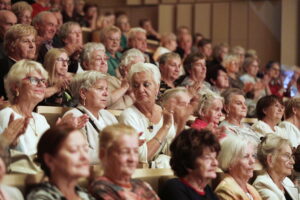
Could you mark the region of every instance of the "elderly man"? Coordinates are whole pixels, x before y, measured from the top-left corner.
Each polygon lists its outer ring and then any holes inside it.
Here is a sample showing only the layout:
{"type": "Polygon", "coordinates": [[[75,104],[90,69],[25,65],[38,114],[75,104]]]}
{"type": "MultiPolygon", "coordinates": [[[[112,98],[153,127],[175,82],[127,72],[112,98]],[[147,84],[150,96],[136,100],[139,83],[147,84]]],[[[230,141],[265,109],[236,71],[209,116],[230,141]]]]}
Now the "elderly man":
{"type": "Polygon", "coordinates": [[[11,10],[11,0],[0,0],[0,10],[11,10]]]}
{"type": "Polygon", "coordinates": [[[101,40],[105,46],[106,50],[106,54],[108,57],[108,73],[113,76],[116,76],[116,69],[118,68],[121,58],[122,54],[119,52],[118,51],[120,47],[121,33],[120,29],[119,28],[114,26],[109,26],[111,27],[104,28],[101,35],[102,35],[102,39],[101,40]]]}
{"type": "Polygon", "coordinates": [[[184,34],[183,34],[178,37],[178,46],[175,52],[178,53],[183,60],[191,53],[192,45],[192,36],[188,33],[184,34]]]}
{"type": "Polygon", "coordinates": [[[4,36],[8,29],[12,26],[17,23],[17,18],[13,12],[6,10],[0,10],[0,59],[1,59],[5,56],[3,44],[4,36]]]}
{"type": "Polygon", "coordinates": [[[137,28],[131,28],[128,34],[128,45],[129,49],[131,48],[135,48],[141,51],[145,55],[146,61],[147,62],[155,63],[153,59],[152,60],[152,55],[151,55],[145,51],[147,51],[147,41],[146,32],[144,29],[136,27],[137,28]]]}
{"type": "Polygon", "coordinates": [[[55,44],[53,43],[53,39],[57,31],[57,27],[58,21],[55,15],[51,12],[47,11],[43,11],[36,15],[33,19],[32,23],[33,25],[37,31],[37,41],[36,41],[38,52],[39,52],[37,60],[41,63],[43,63],[45,54],[52,48],[55,47],[61,47],[60,44],[55,44]]]}

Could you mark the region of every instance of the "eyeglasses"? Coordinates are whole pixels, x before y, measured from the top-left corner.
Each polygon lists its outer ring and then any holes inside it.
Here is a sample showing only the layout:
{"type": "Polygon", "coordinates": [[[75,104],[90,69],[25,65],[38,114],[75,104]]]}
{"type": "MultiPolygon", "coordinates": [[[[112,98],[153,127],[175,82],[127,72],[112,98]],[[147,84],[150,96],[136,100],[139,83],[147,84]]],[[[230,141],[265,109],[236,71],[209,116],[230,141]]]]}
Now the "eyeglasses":
{"type": "Polygon", "coordinates": [[[35,86],[42,84],[41,83],[46,86],[47,84],[47,80],[42,78],[43,79],[40,79],[36,77],[32,77],[28,76],[30,77],[26,77],[22,80],[29,80],[30,83],[35,86]]]}
{"type": "Polygon", "coordinates": [[[70,60],[69,59],[57,58],[56,57],[56,61],[63,63],[66,63],[68,66],[70,64],[70,60]]]}
{"type": "Polygon", "coordinates": [[[105,57],[97,57],[93,59],[96,61],[107,62],[109,59],[109,57],[107,56],[103,56],[105,57]]]}
{"type": "Polygon", "coordinates": [[[287,161],[295,160],[295,156],[291,154],[285,153],[287,154],[283,154],[281,155],[284,160],[287,161]]]}

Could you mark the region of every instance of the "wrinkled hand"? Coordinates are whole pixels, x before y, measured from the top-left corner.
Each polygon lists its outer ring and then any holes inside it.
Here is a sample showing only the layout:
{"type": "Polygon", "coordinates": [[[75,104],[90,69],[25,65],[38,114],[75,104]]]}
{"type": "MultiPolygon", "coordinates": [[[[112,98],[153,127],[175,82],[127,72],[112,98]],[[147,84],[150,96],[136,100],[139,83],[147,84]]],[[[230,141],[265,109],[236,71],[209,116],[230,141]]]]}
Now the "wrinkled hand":
{"type": "Polygon", "coordinates": [[[25,133],[25,129],[26,130],[29,123],[30,118],[26,118],[14,119],[14,114],[12,113],[9,120],[8,126],[4,131],[2,135],[6,140],[6,141],[9,145],[16,146],[18,142],[19,136],[25,133]]]}
{"type": "Polygon", "coordinates": [[[75,116],[71,113],[70,113],[66,115],[62,118],[59,118],[56,123],[56,125],[60,125],[65,126],[76,129],[80,129],[84,127],[88,121],[89,119],[89,117],[85,114],[82,115],[78,117],[73,117],[75,116]]]}
{"type": "Polygon", "coordinates": [[[193,84],[194,85],[187,86],[187,89],[190,96],[192,98],[198,95],[198,91],[202,88],[203,82],[198,81],[193,84]]]}
{"type": "Polygon", "coordinates": [[[129,87],[129,83],[127,79],[126,78],[122,78],[124,79],[121,79],[121,88],[123,88],[127,90],[129,87]]]}
{"type": "Polygon", "coordinates": [[[174,112],[172,107],[169,107],[169,110],[165,108],[164,108],[162,113],[163,115],[163,126],[167,127],[165,128],[170,128],[171,125],[173,120],[173,114],[174,112]]]}
{"type": "Polygon", "coordinates": [[[246,93],[253,90],[254,88],[254,84],[252,83],[245,83],[244,86],[243,91],[244,89],[245,94],[246,93]]]}

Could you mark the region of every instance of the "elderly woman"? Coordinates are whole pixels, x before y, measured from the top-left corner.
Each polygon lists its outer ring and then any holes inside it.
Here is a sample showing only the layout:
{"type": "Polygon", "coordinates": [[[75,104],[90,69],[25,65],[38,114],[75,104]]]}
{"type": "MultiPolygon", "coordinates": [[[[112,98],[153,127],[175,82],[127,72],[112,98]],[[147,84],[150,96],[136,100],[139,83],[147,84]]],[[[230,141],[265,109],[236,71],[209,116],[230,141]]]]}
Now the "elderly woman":
{"type": "Polygon", "coordinates": [[[60,49],[52,48],[47,53],[44,60],[44,66],[48,73],[49,74],[48,87],[46,91],[46,96],[49,97],[43,101],[47,105],[51,105],[70,106],[71,97],[67,90],[68,88],[69,83],[72,77],[70,73],[68,73],[68,68],[69,58],[66,51],[64,49],[60,49]]]}
{"type": "Polygon", "coordinates": [[[15,14],[17,18],[17,22],[20,24],[25,24],[30,25],[32,20],[32,12],[33,10],[31,5],[24,1],[20,1],[13,4],[11,9],[14,14],[15,14]]]}
{"type": "Polygon", "coordinates": [[[181,70],[181,59],[178,53],[166,53],[162,55],[159,60],[159,67],[161,74],[160,92],[161,94],[164,93],[165,90],[170,89],[175,87],[175,82],[179,77],[181,70]]]}
{"type": "MultiPolygon", "coordinates": [[[[22,194],[19,189],[1,183],[0,186],[0,196],[1,200],[9,200],[13,199],[14,200],[22,200],[24,199],[22,194]]],[[[3,179],[6,173],[6,165],[8,164],[9,160],[9,155],[8,150],[6,144],[7,144],[5,140],[0,139],[0,181],[2,182],[3,179]]]]}
{"type": "Polygon", "coordinates": [[[176,132],[173,122],[172,110],[163,109],[155,103],[159,89],[160,79],[160,73],[158,69],[155,65],[148,63],[137,63],[131,67],[128,75],[132,89],[136,99],[135,103],[130,107],[123,111],[119,119],[122,122],[135,128],[140,135],[140,140],[146,140],[139,148],[139,162],[146,163],[153,161],[152,166],[161,167],[167,167],[168,165],[169,156],[166,156],[168,147],[175,136],[176,132]]]}
{"type": "Polygon", "coordinates": [[[76,73],[78,69],[79,59],[80,54],[82,50],[83,42],[82,31],[80,25],[76,22],[67,22],[62,25],[59,32],[59,36],[64,44],[64,48],[67,52],[69,57],[70,57],[70,62],[68,71],[74,73],[76,73]]]}
{"type": "Polygon", "coordinates": [[[85,178],[89,176],[89,169],[88,146],[84,137],[81,132],[75,129],[67,128],[62,126],[58,126],[45,132],[41,138],[38,144],[37,160],[40,164],[42,169],[47,177],[49,178],[49,182],[45,182],[38,185],[33,188],[28,195],[26,199],[46,199],[50,200],[63,199],[71,199],[94,200],[89,194],[77,185],[80,178],[85,178]]]}
{"type": "Polygon", "coordinates": [[[158,62],[161,55],[166,54],[164,53],[174,52],[176,50],[177,46],[177,39],[175,34],[173,33],[167,33],[162,35],[160,41],[160,45],[156,50],[153,55],[153,60],[156,62],[158,62]]]}
{"type": "Polygon", "coordinates": [[[39,102],[40,102],[44,99],[48,74],[44,69],[42,65],[36,62],[27,60],[21,60],[16,63],[11,69],[5,79],[5,87],[8,98],[11,104],[11,106],[4,109],[0,111],[0,126],[3,131],[8,126],[9,122],[9,116],[13,113],[15,119],[24,118],[29,118],[29,124],[26,130],[23,135],[18,135],[18,141],[14,147],[15,149],[20,151],[28,155],[36,154],[36,146],[38,141],[40,137],[49,127],[49,126],[44,116],[33,112],[33,110],[39,102]]]}
{"type": "Polygon", "coordinates": [[[242,81],[238,78],[238,74],[240,70],[239,61],[239,57],[233,54],[227,54],[224,58],[222,62],[222,64],[227,71],[227,73],[229,77],[229,81],[230,87],[237,88],[243,90],[244,90],[244,85],[242,81]]]}
{"type": "Polygon", "coordinates": [[[119,66],[120,60],[122,56],[122,53],[119,52],[121,35],[121,32],[119,28],[114,26],[110,26],[103,29],[101,35],[101,40],[105,46],[106,50],[106,54],[108,57],[108,73],[113,76],[116,76],[116,70],[119,66]]]}
{"type": "Polygon", "coordinates": [[[224,134],[224,130],[218,128],[220,120],[223,115],[222,111],[223,107],[223,98],[220,96],[214,93],[209,93],[202,95],[199,101],[198,110],[197,108],[196,114],[198,117],[193,123],[190,127],[200,130],[206,128],[211,129],[212,132],[220,139],[226,136],[226,134],[224,134]]]}
{"type": "Polygon", "coordinates": [[[82,63],[85,70],[89,70],[98,71],[103,73],[107,75],[108,88],[111,94],[109,101],[107,105],[109,109],[125,109],[133,104],[133,96],[129,90],[129,86],[128,81],[126,77],[119,79],[114,76],[109,75],[107,72],[108,71],[107,58],[108,58],[105,53],[105,47],[100,43],[86,43],[82,55],[82,63]]]}
{"type": "Polygon", "coordinates": [[[265,69],[265,74],[264,76],[268,77],[270,80],[269,84],[269,88],[272,94],[277,96],[279,97],[283,97],[284,95],[284,90],[283,83],[281,75],[281,68],[279,63],[275,61],[270,61],[266,64],[265,69]]]}
{"type": "Polygon", "coordinates": [[[241,68],[244,62],[246,52],[244,48],[241,46],[234,46],[231,50],[232,54],[236,55],[238,58],[238,64],[241,68]]]}
{"type": "Polygon", "coordinates": [[[132,65],[141,62],[139,63],[144,63],[145,61],[145,57],[143,53],[139,50],[135,48],[133,48],[128,50],[123,53],[119,67],[119,68],[116,69],[116,74],[119,79],[126,78],[127,78],[128,72],[129,72],[132,65]]]}
{"type": "Polygon", "coordinates": [[[247,109],[246,102],[243,91],[240,90],[236,88],[230,88],[222,93],[222,95],[224,99],[224,110],[226,114],[225,116],[225,120],[222,121],[220,125],[225,127],[226,134],[230,136],[244,136],[248,138],[248,139],[252,139],[257,145],[260,141],[260,137],[261,135],[253,131],[248,124],[244,123],[242,123],[243,118],[245,118],[247,114],[247,109]]]}
{"type": "Polygon", "coordinates": [[[285,137],[286,136],[284,131],[279,127],[277,125],[281,120],[283,116],[284,112],[284,106],[280,98],[276,96],[272,95],[267,96],[263,97],[257,102],[256,109],[256,114],[258,119],[259,120],[252,125],[252,129],[263,136],[269,133],[275,133],[285,137]]]}
{"type": "Polygon", "coordinates": [[[36,46],[35,41],[37,32],[36,31],[33,26],[20,24],[18,24],[13,26],[6,32],[4,40],[4,47],[6,54],[6,56],[1,60],[0,61],[1,70],[0,75],[0,96],[6,96],[6,94],[4,90],[4,81],[3,83],[4,78],[7,74],[13,64],[22,59],[33,59],[35,58],[36,50],[36,46]]]}
{"type": "Polygon", "coordinates": [[[221,43],[217,45],[213,48],[212,58],[214,58],[211,61],[207,62],[207,67],[209,68],[215,65],[221,65],[224,58],[228,53],[229,49],[229,48],[228,44],[224,43],[221,43]]]}
{"type": "Polygon", "coordinates": [[[206,63],[204,55],[203,55],[199,53],[194,53],[196,54],[189,54],[184,61],[183,64],[186,74],[185,78],[184,76],[183,76],[179,78],[178,83],[182,86],[187,86],[198,85],[197,91],[198,89],[200,93],[204,93],[211,92],[209,82],[208,84],[205,80],[206,76],[206,63]]]}
{"type": "Polygon", "coordinates": [[[295,163],[290,142],[288,140],[274,134],[269,134],[262,140],[258,147],[258,159],[264,167],[265,173],[257,177],[253,184],[253,185],[261,195],[262,199],[267,200],[298,200],[298,191],[293,183],[287,176],[291,175],[293,168],[294,163],[295,163]]]}
{"type": "Polygon", "coordinates": [[[210,187],[209,184],[212,179],[216,178],[216,172],[218,165],[217,156],[220,150],[220,145],[216,137],[208,130],[203,130],[199,131],[194,129],[184,130],[178,137],[176,137],[172,143],[170,148],[172,155],[170,162],[173,171],[178,178],[171,179],[167,181],[160,192],[160,196],[162,200],[188,200],[203,199],[216,200],[218,199],[210,187]]]}
{"type": "Polygon", "coordinates": [[[107,76],[99,72],[93,71],[87,71],[78,74],[74,77],[70,84],[71,93],[75,101],[79,101],[79,105],[75,108],[69,111],[65,115],[73,112],[73,115],[77,117],[86,114],[89,119],[85,126],[81,130],[84,134],[87,141],[89,145],[89,154],[90,160],[94,163],[98,162],[98,140],[99,132],[104,128],[109,125],[117,123],[117,121],[114,115],[104,109],[107,106],[108,98],[109,100],[108,85],[106,80],[107,76]]]}
{"type": "Polygon", "coordinates": [[[294,98],[287,100],[285,103],[285,114],[284,116],[285,120],[279,123],[279,127],[282,128],[293,147],[297,148],[297,147],[300,143],[300,130],[299,132],[300,124],[300,115],[299,117],[300,109],[300,98],[294,98]]]}
{"type": "Polygon", "coordinates": [[[225,173],[225,177],[219,184],[216,188],[215,192],[220,200],[241,200],[239,199],[248,200],[261,200],[260,196],[253,186],[247,183],[253,175],[255,160],[256,148],[254,144],[249,141],[245,138],[240,136],[236,137],[227,136],[221,144],[221,150],[218,156],[219,166],[225,173]]]}
{"type": "Polygon", "coordinates": [[[207,71],[206,77],[206,81],[212,85],[211,89],[215,92],[219,94],[221,93],[228,88],[229,88],[229,81],[226,69],[221,65],[220,64],[216,64],[216,65],[209,67],[207,71]]]}
{"type": "Polygon", "coordinates": [[[139,145],[138,134],[132,127],[122,124],[115,124],[117,125],[108,126],[101,132],[99,142],[100,143],[99,154],[104,173],[103,176],[97,177],[90,186],[92,195],[97,199],[142,199],[157,200],[159,199],[149,184],[140,180],[131,178],[138,164],[138,151],[139,145]]]}

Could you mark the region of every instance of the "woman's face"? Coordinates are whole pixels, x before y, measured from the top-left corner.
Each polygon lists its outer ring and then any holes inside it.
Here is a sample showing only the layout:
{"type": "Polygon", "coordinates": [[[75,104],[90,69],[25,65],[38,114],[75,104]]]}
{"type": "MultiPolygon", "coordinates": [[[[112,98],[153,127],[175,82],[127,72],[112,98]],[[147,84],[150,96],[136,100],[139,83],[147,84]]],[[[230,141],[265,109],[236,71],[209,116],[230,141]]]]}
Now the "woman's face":
{"type": "Polygon", "coordinates": [[[80,46],[83,44],[82,31],[80,27],[81,26],[75,25],[74,25],[70,27],[70,29],[69,33],[66,38],[65,41],[66,44],[71,44],[75,45],[80,46]]]}
{"type": "Polygon", "coordinates": [[[295,165],[295,161],[293,155],[292,150],[290,146],[286,144],[283,144],[279,149],[276,155],[273,155],[274,157],[270,166],[270,170],[276,171],[275,172],[279,175],[281,175],[285,177],[291,175],[293,168],[294,163],[295,165]]]}
{"type": "Polygon", "coordinates": [[[104,42],[106,48],[108,52],[112,53],[113,54],[117,52],[120,46],[121,35],[120,32],[116,32],[114,33],[110,32],[106,38],[104,42]]]}
{"type": "Polygon", "coordinates": [[[284,106],[280,103],[277,101],[271,105],[263,110],[265,115],[264,119],[265,118],[267,118],[272,120],[278,123],[282,118],[284,113],[284,106]]]}
{"type": "Polygon", "coordinates": [[[255,77],[256,77],[257,73],[258,73],[259,67],[258,63],[256,60],[252,62],[247,68],[247,73],[252,76],[255,77]]]}
{"type": "Polygon", "coordinates": [[[220,70],[216,73],[218,73],[217,79],[214,82],[215,87],[219,88],[220,89],[225,89],[229,87],[229,81],[227,73],[221,70],[220,70]]]}
{"type": "Polygon", "coordinates": [[[232,176],[234,173],[234,175],[244,179],[248,179],[249,180],[253,175],[254,166],[255,162],[255,154],[256,154],[254,146],[255,145],[249,144],[245,147],[244,152],[244,153],[241,158],[237,160],[237,162],[233,164],[230,168],[229,172],[232,176]]]}
{"type": "Polygon", "coordinates": [[[77,179],[83,177],[87,177],[89,174],[89,162],[88,151],[89,149],[86,140],[80,131],[76,130],[69,134],[69,135],[63,143],[60,149],[55,156],[49,156],[48,162],[46,162],[48,167],[50,168],[51,175],[55,175],[65,177],[72,179],[77,179]]]}
{"type": "Polygon", "coordinates": [[[91,70],[101,72],[106,74],[108,70],[108,66],[107,62],[108,58],[104,51],[100,50],[96,50],[91,53],[91,55],[90,59],[85,65],[85,70],[91,70]]]}
{"type": "Polygon", "coordinates": [[[56,58],[55,67],[55,74],[59,76],[66,76],[66,75],[68,71],[68,66],[69,58],[67,54],[66,53],[62,53],[61,55],[56,58]]]}
{"type": "Polygon", "coordinates": [[[18,58],[19,59],[34,59],[35,57],[36,50],[36,46],[35,39],[36,39],[34,35],[27,35],[29,36],[24,36],[20,38],[20,39],[16,41],[14,46],[11,48],[14,48],[13,56],[18,58]]]}
{"type": "Polygon", "coordinates": [[[204,52],[202,52],[206,58],[209,58],[212,54],[212,45],[211,44],[207,44],[203,46],[202,51],[204,52]]]}
{"type": "Polygon", "coordinates": [[[247,108],[245,98],[243,95],[239,95],[235,94],[237,95],[232,95],[230,98],[229,104],[225,107],[226,112],[228,116],[232,116],[234,118],[238,118],[242,120],[242,118],[246,117],[247,113],[247,108]]]}
{"type": "Polygon", "coordinates": [[[193,76],[197,78],[198,81],[203,81],[205,79],[206,75],[206,64],[205,59],[200,59],[198,60],[192,64],[192,67],[189,73],[193,76]]]}
{"type": "Polygon", "coordinates": [[[19,89],[17,86],[16,90],[17,89],[19,93],[19,97],[18,98],[29,101],[39,102],[43,100],[45,96],[46,84],[47,80],[38,72],[37,71],[33,71],[29,73],[28,73],[26,77],[25,78],[21,80],[21,85],[19,89]]]}
{"type": "Polygon", "coordinates": [[[104,164],[104,173],[111,173],[118,174],[121,176],[131,176],[134,172],[137,166],[138,162],[138,148],[139,148],[137,136],[123,135],[114,143],[112,148],[106,151],[106,153],[102,159],[101,157],[101,159],[104,164]]]}
{"type": "Polygon", "coordinates": [[[191,172],[192,175],[194,175],[194,177],[198,177],[203,180],[213,179],[216,178],[216,170],[218,166],[217,154],[216,152],[211,150],[209,147],[205,147],[203,151],[202,156],[197,157],[195,161],[195,167],[191,172]]]}
{"type": "Polygon", "coordinates": [[[163,79],[174,81],[179,78],[180,72],[181,62],[180,58],[170,58],[172,59],[168,59],[165,64],[160,67],[161,72],[163,79]]]}
{"type": "Polygon", "coordinates": [[[148,72],[136,72],[132,77],[132,89],[136,99],[136,102],[140,103],[144,103],[146,104],[150,102],[155,102],[156,96],[157,96],[159,87],[158,86],[153,79],[152,74],[148,72]]]}
{"type": "Polygon", "coordinates": [[[31,11],[27,10],[24,10],[18,18],[19,23],[21,24],[25,24],[30,25],[32,20],[32,16],[31,18],[32,14],[31,11]]]}
{"type": "Polygon", "coordinates": [[[107,81],[105,80],[97,80],[93,86],[88,89],[84,90],[83,94],[81,95],[85,96],[82,98],[85,98],[85,102],[86,106],[91,107],[93,107],[99,109],[103,109],[106,107],[108,100],[108,88],[107,81]]]}
{"type": "Polygon", "coordinates": [[[239,65],[238,61],[234,60],[230,61],[232,62],[229,62],[227,67],[226,68],[229,73],[238,73],[239,71],[239,65]]]}
{"type": "Polygon", "coordinates": [[[270,77],[275,79],[279,77],[280,75],[280,66],[276,63],[272,65],[271,69],[269,69],[268,73],[270,77]]]}
{"type": "Polygon", "coordinates": [[[211,123],[217,126],[219,123],[221,116],[222,118],[223,112],[222,114],[223,105],[222,101],[219,99],[215,99],[211,104],[209,107],[205,108],[205,110],[203,114],[201,114],[202,118],[208,123],[211,123]]]}

